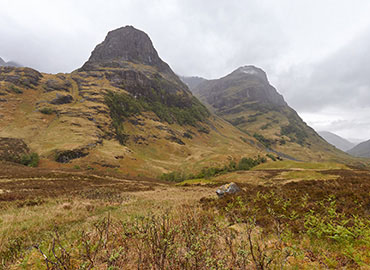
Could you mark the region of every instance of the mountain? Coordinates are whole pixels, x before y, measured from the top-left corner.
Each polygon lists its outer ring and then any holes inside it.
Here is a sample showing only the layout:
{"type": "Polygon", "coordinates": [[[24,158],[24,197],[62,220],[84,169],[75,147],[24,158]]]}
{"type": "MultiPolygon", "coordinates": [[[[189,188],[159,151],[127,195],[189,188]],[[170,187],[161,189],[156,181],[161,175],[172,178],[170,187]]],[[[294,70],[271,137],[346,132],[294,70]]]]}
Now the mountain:
{"type": "Polygon", "coordinates": [[[370,140],[360,143],[347,151],[347,153],[356,157],[360,157],[369,158],[370,156],[370,140]]]}
{"type": "Polygon", "coordinates": [[[161,173],[176,170],[183,170],[197,172],[206,166],[218,166],[243,157],[253,157],[266,154],[255,138],[244,133],[222,119],[214,115],[192,94],[188,88],[159,56],[147,34],[131,26],[126,26],[109,32],[104,41],[93,50],[89,59],[77,70],[68,74],[44,74],[30,68],[0,67],[0,137],[12,139],[22,140],[31,152],[37,152],[41,158],[40,166],[50,168],[97,168],[119,170],[129,174],[156,176],[161,173]]]}
{"type": "Polygon", "coordinates": [[[192,77],[180,76],[180,78],[190,89],[194,89],[195,88],[201,83],[207,80],[201,77],[193,76],[192,77]]]}
{"type": "Polygon", "coordinates": [[[266,73],[261,69],[254,66],[243,66],[224,77],[214,80],[206,80],[190,90],[214,113],[232,124],[240,130],[254,137],[269,150],[287,158],[299,160],[320,160],[329,159],[336,160],[347,159],[348,156],[323,140],[314,130],[305,123],[293,109],[288,106],[284,99],[269,82],[266,73]]]}
{"type": "Polygon", "coordinates": [[[325,131],[320,131],[317,133],[329,143],[333,145],[337,148],[343,151],[346,151],[354,147],[355,145],[355,144],[335,134],[331,132],[325,131]]]}
{"type": "Polygon", "coordinates": [[[19,67],[21,67],[21,65],[13,61],[11,61],[5,62],[1,57],[0,59],[0,67],[3,66],[19,67]]]}

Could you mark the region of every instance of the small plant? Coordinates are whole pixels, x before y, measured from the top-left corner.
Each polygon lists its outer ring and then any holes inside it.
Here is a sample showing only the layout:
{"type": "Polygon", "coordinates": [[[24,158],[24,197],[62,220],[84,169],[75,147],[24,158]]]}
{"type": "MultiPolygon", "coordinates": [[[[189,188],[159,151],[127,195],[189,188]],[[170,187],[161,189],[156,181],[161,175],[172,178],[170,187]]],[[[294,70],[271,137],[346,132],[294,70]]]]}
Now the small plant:
{"type": "Polygon", "coordinates": [[[275,156],[270,153],[266,154],[267,158],[268,156],[272,161],[276,161],[277,159],[275,156]]]}
{"type": "Polygon", "coordinates": [[[27,166],[32,167],[37,167],[39,163],[39,155],[36,153],[32,153],[28,155],[23,155],[21,158],[20,163],[27,166]]]}

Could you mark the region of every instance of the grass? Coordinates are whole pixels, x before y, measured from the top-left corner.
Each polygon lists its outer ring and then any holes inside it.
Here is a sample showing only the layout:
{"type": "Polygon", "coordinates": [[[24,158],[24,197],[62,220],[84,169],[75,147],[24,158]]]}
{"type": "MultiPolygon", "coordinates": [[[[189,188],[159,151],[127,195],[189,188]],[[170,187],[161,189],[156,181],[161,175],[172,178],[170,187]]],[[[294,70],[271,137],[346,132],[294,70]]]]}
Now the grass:
{"type": "Polygon", "coordinates": [[[323,180],[336,179],[338,176],[327,174],[323,174],[319,172],[310,170],[305,170],[303,171],[293,171],[283,172],[277,177],[281,178],[280,177],[287,180],[294,180],[298,181],[305,180],[323,180]]]}
{"type": "Polygon", "coordinates": [[[295,169],[316,170],[324,170],[345,169],[349,169],[347,166],[342,164],[330,162],[322,162],[318,163],[308,162],[284,161],[280,161],[278,162],[270,162],[261,164],[252,169],[253,170],[272,170],[291,169],[295,169]]]}
{"type": "MultiPolygon", "coordinates": [[[[0,195],[0,269],[99,269],[283,269],[344,269],[367,268],[370,264],[370,236],[369,209],[370,174],[365,171],[335,170],[339,177],[335,180],[315,181],[306,180],[271,186],[240,184],[245,191],[236,196],[228,196],[222,199],[216,199],[214,181],[210,179],[192,179],[175,185],[138,180],[113,179],[107,176],[86,178],[86,182],[81,182],[80,174],[43,175],[39,172],[42,183],[35,185],[38,170],[25,167],[32,179],[21,181],[16,180],[18,176],[14,175],[12,181],[0,180],[0,189],[8,190],[10,194],[21,192],[21,187],[28,189],[29,195],[18,196],[16,200],[6,200],[12,197],[0,195]],[[50,188],[60,182],[54,192],[50,188]],[[146,189],[143,185],[152,185],[153,189],[146,189]]],[[[324,171],[316,172],[311,170],[282,172],[287,177],[296,177],[304,175],[326,175],[324,171]]]]}
{"type": "Polygon", "coordinates": [[[220,183],[213,180],[201,178],[197,179],[192,179],[186,180],[176,184],[178,186],[184,186],[201,185],[214,185],[220,183]]]}

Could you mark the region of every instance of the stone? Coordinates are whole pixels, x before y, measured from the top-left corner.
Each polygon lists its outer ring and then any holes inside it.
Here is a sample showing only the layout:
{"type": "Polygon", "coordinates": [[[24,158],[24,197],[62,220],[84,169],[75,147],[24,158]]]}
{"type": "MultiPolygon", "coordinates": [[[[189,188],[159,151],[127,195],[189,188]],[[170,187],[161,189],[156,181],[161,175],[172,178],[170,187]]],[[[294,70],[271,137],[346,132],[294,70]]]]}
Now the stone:
{"type": "Polygon", "coordinates": [[[217,189],[216,193],[218,196],[220,198],[228,194],[235,194],[242,191],[241,190],[240,187],[233,182],[226,184],[222,186],[217,189]]]}
{"type": "Polygon", "coordinates": [[[70,103],[73,101],[73,97],[70,95],[62,95],[57,93],[56,96],[57,97],[50,102],[50,103],[56,105],[60,105],[70,103]]]}

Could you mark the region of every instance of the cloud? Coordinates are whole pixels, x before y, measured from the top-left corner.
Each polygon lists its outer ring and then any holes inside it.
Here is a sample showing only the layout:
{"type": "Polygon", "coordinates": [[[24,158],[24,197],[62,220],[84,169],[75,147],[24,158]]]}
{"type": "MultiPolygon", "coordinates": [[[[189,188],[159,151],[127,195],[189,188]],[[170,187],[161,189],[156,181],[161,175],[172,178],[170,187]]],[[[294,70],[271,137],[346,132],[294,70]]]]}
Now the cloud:
{"type": "MultiPolygon", "coordinates": [[[[2,7],[0,11],[0,57],[6,60],[13,60],[44,72],[54,73],[61,72],[70,72],[80,67],[87,60],[95,46],[103,40],[108,31],[127,25],[132,25],[148,33],[160,55],[178,74],[202,76],[208,78],[217,78],[228,74],[239,66],[251,64],[261,67],[267,72],[270,80],[284,96],[288,103],[302,115],[305,121],[314,123],[318,118],[326,119],[326,128],[341,132],[340,128],[332,122],[340,119],[358,125],[358,129],[353,126],[353,133],[360,129],[366,117],[370,119],[370,114],[367,110],[370,96],[369,55],[368,49],[370,44],[370,17],[368,13],[370,1],[360,0],[354,2],[343,0],[328,0],[324,1],[312,0],[244,0],[206,0],[202,1],[188,0],[155,0],[151,1],[137,0],[32,0],[2,0],[2,7]]],[[[342,124],[342,130],[349,129],[342,124]]]]}

